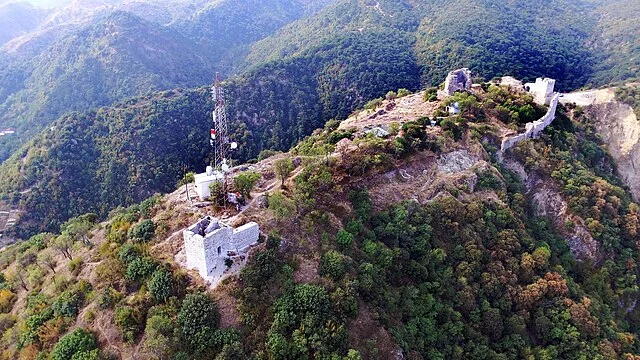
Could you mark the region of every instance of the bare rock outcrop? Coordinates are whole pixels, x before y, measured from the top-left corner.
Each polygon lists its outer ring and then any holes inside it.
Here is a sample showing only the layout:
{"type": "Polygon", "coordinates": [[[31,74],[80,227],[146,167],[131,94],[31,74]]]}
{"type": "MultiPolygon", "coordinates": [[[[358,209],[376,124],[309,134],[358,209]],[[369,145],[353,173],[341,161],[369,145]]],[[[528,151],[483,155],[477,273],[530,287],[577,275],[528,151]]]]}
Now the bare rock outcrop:
{"type": "Polygon", "coordinates": [[[640,122],[633,110],[629,105],[614,101],[609,102],[595,103],[587,107],[585,111],[589,118],[593,119],[596,129],[606,144],[609,152],[616,162],[618,172],[623,181],[629,188],[635,201],[640,201],[640,122]]]}

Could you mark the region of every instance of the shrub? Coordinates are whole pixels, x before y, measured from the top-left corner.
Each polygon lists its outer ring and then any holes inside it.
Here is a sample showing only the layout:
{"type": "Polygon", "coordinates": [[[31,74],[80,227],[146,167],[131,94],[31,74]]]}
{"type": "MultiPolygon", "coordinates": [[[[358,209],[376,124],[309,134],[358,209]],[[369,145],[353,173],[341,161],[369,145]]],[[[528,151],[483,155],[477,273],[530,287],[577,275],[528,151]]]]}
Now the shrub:
{"type": "Polygon", "coordinates": [[[399,95],[395,93],[397,92],[391,91],[390,91],[385,95],[386,100],[395,100],[398,96],[399,95]]]}
{"type": "Polygon", "coordinates": [[[142,256],[142,251],[139,245],[133,244],[124,244],[118,252],[118,258],[123,265],[127,265],[136,259],[142,256]]]}
{"type": "Polygon", "coordinates": [[[345,274],[346,270],[345,263],[343,255],[335,251],[331,250],[326,253],[321,257],[320,264],[320,275],[330,277],[337,281],[345,274]]]}
{"type": "Polygon", "coordinates": [[[13,327],[16,322],[17,321],[15,316],[8,314],[0,314],[0,333],[5,333],[5,331],[12,327],[13,327]]]}
{"type": "Polygon", "coordinates": [[[477,187],[480,189],[502,190],[502,183],[500,179],[490,171],[485,171],[478,174],[477,187]]]}
{"type": "MultiPolygon", "coordinates": [[[[156,195],[145,200],[140,204],[140,211],[141,215],[145,218],[149,218],[152,216],[154,208],[158,203],[160,198],[156,195]]],[[[193,179],[189,182],[193,182],[194,180],[193,179]]]]}
{"type": "Polygon", "coordinates": [[[141,331],[142,325],[142,316],[139,310],[128,306],[124,306],[116,309],[114,319],[115,324],[118,326],[122,333],[124,340],[128,342],[132,342],[137,334],[141,331]]]}
{"type": "Polygon", "coordinates": [[[52,360],[66,360],[77,359],[76,354],[93,351],[97,348],[97,342],[95,336],[85,329],[79,328],[67,334],[61,338],[55,346],[51,354],[52,360]]]}
{"type": "Polygon", "coordinates": [[[251,190],[252,190],[257,182],[262,176],[260,173],[252,171],[249,171],[238,174],[234,179],[234,183],[236,190],[242,194],[243,196],[248,198],[250,195],[251,190]]]}
{"type": "Polygon", "coordinates": [[[280,220],[291,217],[295,212],[295,205],[294,201],[285,196],[282,191],[275,191],[269,198],[269,203],[268,207],[274,214],[276,218],[280,220]]]}
{"type": "Polygon", "coordinates": [[[69,291],[65,291],[52,303],[52,308],[57,316],[61,316],[75,318],[78,314],[79,308],[81,301],[80,296],[75,292],[69,291]]]}
{"type": "Polygon", "coordinates": [[[82,270],[83,260],[83,259],[79,257],[72,260],[68,263],[68,267],[70,271],[73,275],[77,276],[80,272],[82,270]]]}
{"type": "Polygon", "coordinates": [[[351,248],[354,238],[354,236],[349,232],[343,229],[342,229],[337,233],[336,240],[337,244],[340,249],[344,251],[345,250],[351,248]]]}
{"type": "Polygon", "coordinates": [[[377,98],[367,102],[364,106],[364,108],[368,110],[374,110],[382,104],[383,100],[382,98],[377,98]]]}
{"type": "Polygon", "coordinates": [[[184,338],[191,347],[198,349],[207,345],[207,341],[206,337],[211,335],[217,327],[219,317],[216,305],[213,299],[204,294],[190,294],[185,297],[178,315],[178,321],[181,333],[184,338]]]}
{"type": "Polygon", "coordinates": [[[169,297],[173,296],[175,292],[174,288],[175,282],[171,273],[167,270],[163,268],[158,268],[152,275],[149,281],[148,285],[149,291],[153,299],[157,302],[165,302],[169,297]]]}
{"type": "Polygon", "coordinates": [[[145,257],[143,258],[137,258],[132,261],[127,268],[125,275],[125,279],[132,281],[141,281],[147,278],[153,273],[157,266],[155,262],[149,257],[145,257]]]}
{"type": "Polygon", "coordinates": [[[5,288],[0,290],[0,313],[5,313],[10,312],[16,299],[16,295],[10,290],[7,288],[5,288]]]}
{"type": "Polygon", "coordinates": [[[111,308],[119,302],[123,298],[123,294],[111,287],[105,287],[100,293],[98,297],[98,304],[101,309],[111,308]]]}
{"type": "Polygon", "coordinates": [[[158,358],[163,359],[175,358],[170,355],[178,348],[179,340],[174,334],[175,324],[172,319],[165,315],[153,315],[148,318],[145,329],[145,337],[144,346],[145,350],[153,354],[158,358]]]}
{"type": "Polygon", "coordinates": [[[129,231],[129,238],[136,242],[149,242],[153,238],[155,230],[155,225],[153,221],[149,219],[147,219],[136,225],[132,227],[129,231]]]}
{"type": "Polygon", "coordinates": [[[413,93],[409,90],[405,88],[402,88],[398,90],[397,95],[398,98],[404,97],[412,94],[413,93]]]}

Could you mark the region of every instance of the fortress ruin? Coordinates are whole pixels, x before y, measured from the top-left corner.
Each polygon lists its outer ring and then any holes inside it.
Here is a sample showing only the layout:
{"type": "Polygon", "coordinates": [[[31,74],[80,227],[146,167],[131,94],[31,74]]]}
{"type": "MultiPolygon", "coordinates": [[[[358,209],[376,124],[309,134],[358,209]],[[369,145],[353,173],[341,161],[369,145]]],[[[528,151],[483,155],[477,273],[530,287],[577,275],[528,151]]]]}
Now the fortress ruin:
{"type": "Polygon", "coordinates": [[[195,224],[183,231],[184,246],[187,268],[196,269],[204,279],[214,283],[239,271],[245,260],[249,249],[258,242],[260,234],[259,226],[256,222],[251,222],[237,228],[232,227],[215,218],[208,216],[201,219],[195,224]],[[229,259],[233,262],[232,266],[228,266],[229,259]]]}
{"type": "Polygon", "coordinates": [[[535,83],[526,83],[524,86],[526,91],[533,95],[536,102],[541,105],[550,105],[554,96],[554,92],[555,80],[548,78],[537,78],[535,83]]]}
{"type": "Polygon", "coordinates": [[[503,139],[501,146],[501,151],[504,152],[521,142],[527,139],[537,138],[544,129],[552,123],[555,117],[560,95],[559,93],[554,93],[555,80],[546,78],[542,79],[538,78],[535,84],[530,83],[525,85],[525,89],[534,96],[534,100],[541,105],[549,104],[549,109],[541,119],[525,124],[525,132],[514,136],[503,139]]]}
{"type": "Polygon", "coordinates": [[[471,89],[472,83],[472,75],[471,71],[467,68],[463,68],[457,70],[451,71],[448,75],[445,82],[444,91],[443,91],[446,96],[450,96],[459,91],[463,91],[471,89]]]}

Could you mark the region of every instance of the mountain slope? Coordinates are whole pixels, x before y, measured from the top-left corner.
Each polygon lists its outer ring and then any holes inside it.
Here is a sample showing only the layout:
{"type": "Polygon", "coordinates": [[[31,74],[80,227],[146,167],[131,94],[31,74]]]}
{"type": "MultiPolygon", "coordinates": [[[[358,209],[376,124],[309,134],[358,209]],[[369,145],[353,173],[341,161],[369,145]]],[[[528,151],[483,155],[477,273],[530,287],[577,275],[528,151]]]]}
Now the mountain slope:
{"type": "Polygon", "coordinates": [[[452,68],[470,67],[477,76],[490,79],[496,76],[509,75],[528,80],[541,76],[556,78],[561,89],[568,90],[592,84],[601,85],[630,77],[634,72],[637,31],[634,27],[637,12],[632,11],[637,5],[626,0],[604,1],[578,1],[556,0],[541,4],[522,1],[504,2],[484,0],[363,1],[345,0],[335,2],[312,17],[300,20],[284,27],[272,36],[256,43],[247,57],[247,67],[265,59],[273,59],[285,56],[293,56],[332,37],[386,29],[404,32],[416,39],[412,46],[404,50],[413,53],[423,71],[423,84],[437,85],[452,68]]]}
{"type": "Polygon", "coordinates": [[[640,5],[637,1],[629,0],[619,0],[615,1],[595,1],[598,5],[594,10],[595,16],[598,20],[591,41],[591,48],[600,57],[595,70],[594,81],[598,86],[618,81],[622,81],[639,78],[640,68],[640,39],[637,35],[640,31],[640,26],[636,16],[640,11],[640,5]]]}
{"type": "Polygon", "coordinates": [[[12,39],[29,32],[37,28],[39,24],[43,21],[48,12],[48,10],[38,9],[27,3],[17,2],[19,3],[9,3],[0,5],[0,47],[12,39]]]}
{"type": "Polygon", "coordinates": [[[0,107],[0,127],[14,126],[18,135],[3,143],[0,159],[5,158],[20,140],[27,139],[36,134],[45,126],[65,112],[83,110],[112,103],[117,100],[152,91],[176,87],[194,87],[213,77],[213,72],[205,55],[200,53],[199,49],[178,33],[151,25],[132,15],[121,12],[112,15],[79,33],[55,44],[49,50],[32,61],[32,72],[23,80],[24,88],[10,96],[0,107]]]}
{"type": "Polygon", "coordinates": [[[210,82],[215,71],[230,71],[234,67],[225,65],[248,44],[269,34],[282,25],[313,12],[328,2],[288,1],[233,2],[229,1],[203,1],[196,3],[177,1],[171,4],[159,2],[120,2],[88,1],[82,0],[55,11],[31,38],[18,39],[0,55],[0,127],[17,127],[17,136],[0,139],[0,160],[4,160],[20,143],[29,139],[56,118],[68,111],[82,111],[153,91],[175,88],[196,87],[210,82]],[[155,13],[172,15],[170,19],[155,18],[155,13]]]}

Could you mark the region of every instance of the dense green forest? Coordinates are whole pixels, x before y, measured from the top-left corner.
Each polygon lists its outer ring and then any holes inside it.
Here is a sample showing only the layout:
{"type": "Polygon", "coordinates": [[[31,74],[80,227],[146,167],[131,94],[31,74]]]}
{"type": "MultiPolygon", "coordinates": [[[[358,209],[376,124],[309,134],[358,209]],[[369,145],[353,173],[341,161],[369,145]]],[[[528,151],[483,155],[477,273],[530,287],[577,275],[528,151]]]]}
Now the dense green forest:
{"type": "MultiPolygon", "coordinates": [[[[326,1],[280,0],[262,1],[244,0],[240,1],[215,1],[208,5],[206,1],[192,6],[203,7],[197,11],[191,10],[185,15],[166,25],[155,22],[153,4],[147,4],[148,10],[135,8],[111,11],[99,7],[91,21],[79,18],[78,23],[36,34],[22,46],[17,48],[0,48],[0,128],[17,127],[16,136],[0,138],[0,161],[4,161],[14,151],[62,115],[71,111],[85,111],[155,91],[179,88],[193,88],[211,83],[216,70],[227,74],[233,73],[237,59],[242,58],[245,46],[267,36],[282,26],[302,17],[311,15],[324,5],[326,1]]],[[[63,14],[62,18],[75,15],[63,14]]]]}

